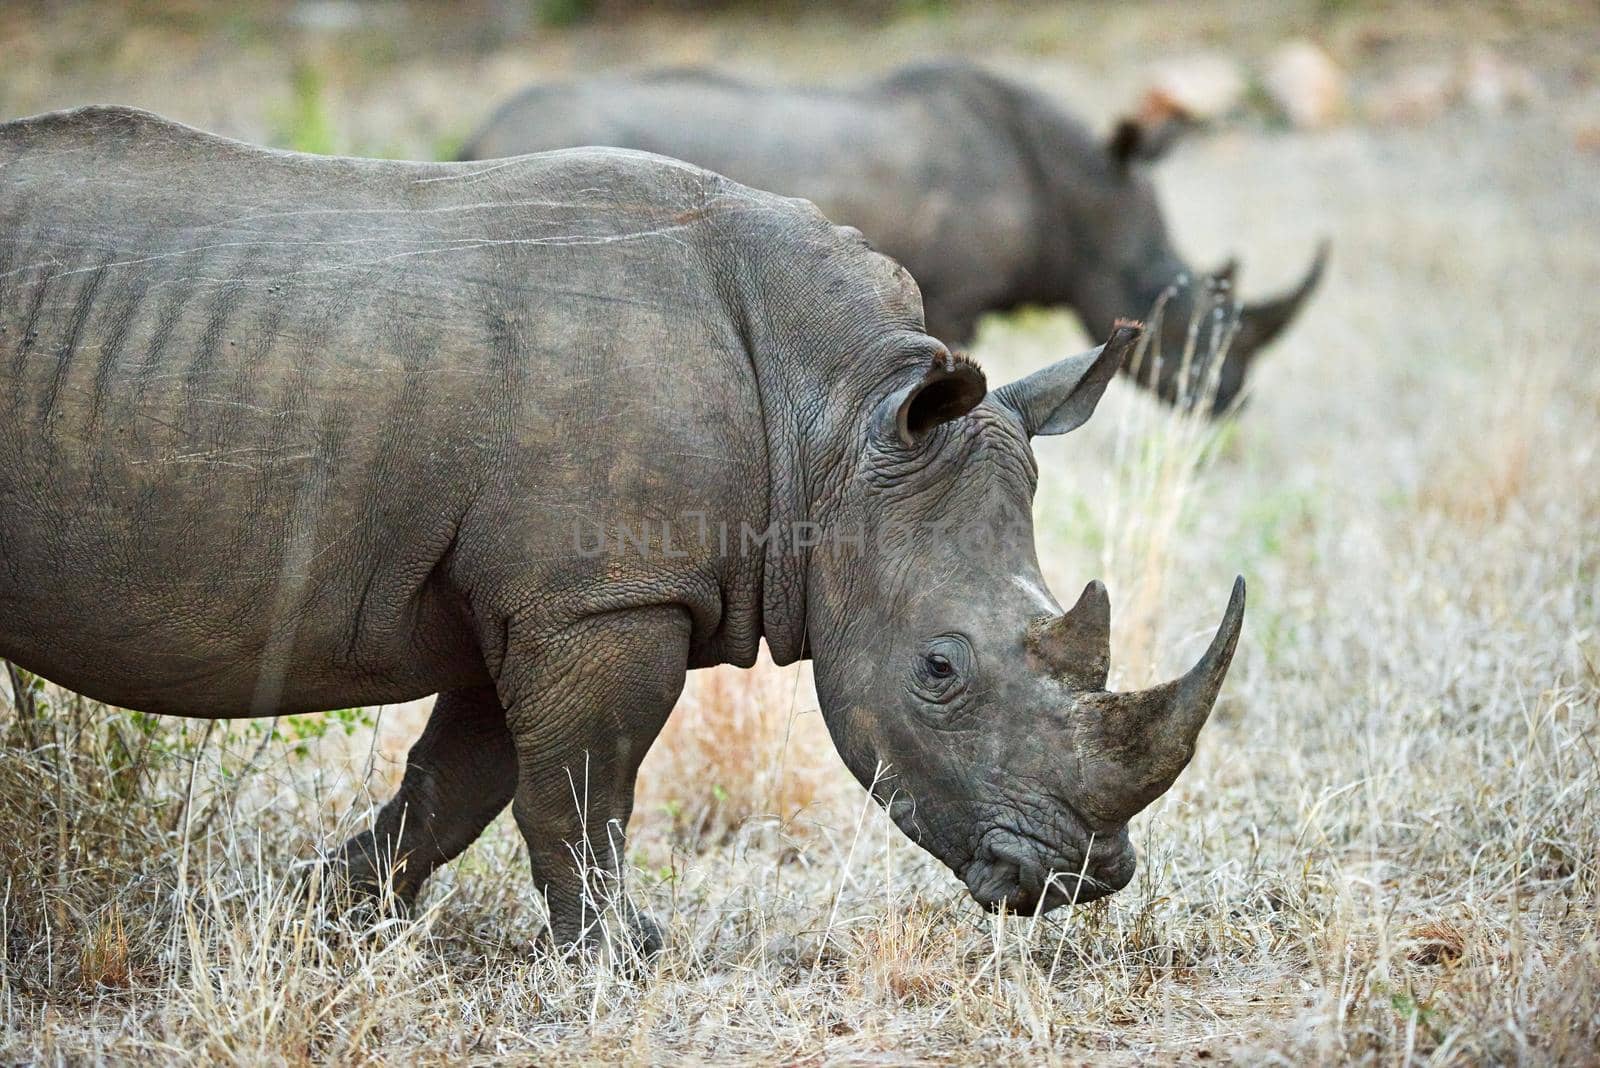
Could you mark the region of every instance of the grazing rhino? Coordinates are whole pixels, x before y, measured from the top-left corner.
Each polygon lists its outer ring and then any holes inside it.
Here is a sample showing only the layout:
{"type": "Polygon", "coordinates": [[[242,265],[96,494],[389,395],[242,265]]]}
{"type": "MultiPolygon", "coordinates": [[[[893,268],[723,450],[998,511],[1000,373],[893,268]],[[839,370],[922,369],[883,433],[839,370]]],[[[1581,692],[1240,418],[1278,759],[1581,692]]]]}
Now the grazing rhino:
{"type": "MultiPolygon", "coordinates": [[[[1184,277],[1197,278],[1170,245],[1151,182],[1137,164],[1155,157],[1172,139],[1124,122],[1105,144],[1039,94],[972,66],[948,62],[907,68],[885,78],[843,90],[759,86],[699,70],[531,87],[502,106],[464,148],[462,158],[479,160],[592,143],[640,149],[684,159],[749,185],[812,200],[830,219],[862,229],[874,246],[909,269],[921,288],[929,332],[954,343],[970,339],[979,315],[1029,303],[1073,307],[1091,334],[1105,337],[1118,317],[1147,315],[1163,293],[1184,277]]],[[[1203,388],[1204,360],[1182,360],[1191,319],[1232,287],[1236,265],[1179,290],[1163,314],[1158,359],[1137,370],[1136,378],[1170,403],[1210,395],[1214,415],[1233,407],[1254,357],[1291,322],[1319,282],[1327,254],[1324,244],[1302,282],[1287,295],[1245,306],[1211,394],[1203,388]]]]}
{"type": "MultiPolygon", "coordinates": [[[[1105,345],[991,392],[980,369],[924,332],[917,289],[907,272],[813,209],[665,157],[598,147],[482,164],[425,164],[306,156],[255,148],[124,108],[88,108],[0,125],[0,656],[99,700],[174,716],[261,717],[440,695],[394,799],[341,853],[354,886],[409,898],[510,803],[560,944],[596,939],[596,889],[615,890],[638,765],[676,702],[688,668],[753,662],[764,638],[778,663],[813,657],[821,708],[843,758],[907,833],[953,869],[982,904],[1032,910],[1095,898],[1126,885],[1135,866],[1126,823],[1185,767],[1229,665],[1243,618],[1241,582],[1211,648],[1181,680],[1138,693],[1107,692],[1108,601],[1098,582],[1063,613],[1040,579],[1028,515],[1037,472],[1028,439],[1081,425],[1140,332],[1120,326],[1105,345]]],[[[629,908],[635,938],[653,951],[660,933],[629,908]]]]}

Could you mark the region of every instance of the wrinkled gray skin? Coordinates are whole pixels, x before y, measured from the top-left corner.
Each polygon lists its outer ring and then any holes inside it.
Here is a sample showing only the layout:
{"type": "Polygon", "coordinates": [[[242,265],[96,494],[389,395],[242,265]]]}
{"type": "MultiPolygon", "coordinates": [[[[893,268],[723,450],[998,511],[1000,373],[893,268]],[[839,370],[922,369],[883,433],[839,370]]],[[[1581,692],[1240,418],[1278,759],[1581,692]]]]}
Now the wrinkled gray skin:
{"type": "MultiPolygon", "coordinates": [[[[1201,665],[1174,685],[1129,695],[1106,693],[1106,602],[1097,582],[1069,615],[1044,591],[1028,521],[1036,473],[1029,434],[1065,432],[1087,418],[1138,329],[990,394],[979,370],[924,333],[917,289],[903,269],[812,209],[672,160],[610,148],[559,152],[491,164],[420,164],[314,157],[260,150],[125,109],[86,109],[0,125],[0,656],[101,701],[176,716],[233,719],[440,696],[395,797],[341,855],[355,886],[412,899],[431,870],[460,852],[510,803],[561,944],[598,937],[576,848],[592,855],[594,880],[613,890],[638,765],[678,697],[687,668],[753,662],[763,637],[779,664],[812,655],[823,712],[844,759],[908,833],[952,868],[983,904],[1028,909],[1093,898],[1125,885],[1135,865],[1125,826],[1186,764],[1238,638],[1242,589],[1201,665]],[[837,553],[772,541],[743,552],[691,534],[697,513],[714,526],[863,523],[875,536],[837,553]],[[593,552],[588,531],[651,523],[649,550],[593,552]],[[976,555],[924,523],[983,523],[996,539],[976,555]]],[[[642,948],[660,944],[652,923],[630,912],[642,948]]]]}
{"type": "MultiPolygon", "coordinates": [[[[968,65],[946,62],[908,68],[880,80],[845,89],[758,86],[704,71],[675,71],[530,88],[503,105],[463,150],[462,158],[480,160],[580,145],[614,145],[678,157],[755,187],[812,199],[829,218],[861,229],[874,246],[909,269],[921,289],[929,332],[952,343],[970,339],[980,314],[1027,304],[1070,306],[1095,336],[1106,336],[1119,317],[1146,317],[1167,288],[1188,277],[1162,315],[1161,361],[1149,360],[1136,376],[1169,403],[1202,395],[1200,361],[1181,374],[1190,319],[1201,309],[1200,352],[1210,352],[1213,321],[1204,314],[1220,301],[1230,303],[1234,266],[1208,277],[1190,269],[1171,247],[1151,183],[1142,168],[1172,141],[1126,122],[1104,143],[1038,93],[968,65]]],[[[1246,306],[1218,376],[1212,411],[1219,414],[1234,406],[1255,356],[1290,323],[1321,277],[1325,247],[1299,287],[1282,297],[1246,306]]]]}

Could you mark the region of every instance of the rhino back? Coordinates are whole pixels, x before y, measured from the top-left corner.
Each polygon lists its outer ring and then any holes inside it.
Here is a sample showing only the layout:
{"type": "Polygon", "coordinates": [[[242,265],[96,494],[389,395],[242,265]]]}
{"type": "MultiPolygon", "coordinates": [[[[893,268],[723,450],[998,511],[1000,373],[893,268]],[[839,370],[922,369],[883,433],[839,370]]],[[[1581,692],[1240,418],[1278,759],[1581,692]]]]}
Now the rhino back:
{"type": "MultiPolygon", "coordinates": [[[[91,109],[0,126],[0,606],[0,652],[96,696],[158,712],[260,714],[411,697],[484,677],[470,620],[491,576],[461,573],[460,558],[515,560],[518,596],[584,588],[586,563],[573,557],[572,517],[603,523],[746,500],[759,513],[762,476],[759,411],[745,356],[700,236],[717,179],[691,168],[631,153],[585,151],[490,165],[423,165],[307,157],[252,148],[124,109],[91,109]]],[[[690,560],[652,582],[715,586],[708,561],[690,560]]]]}
{"type": "Polygon", "coordinates": [[[1030,156],[1015,137],[1007,86],[975,69],[958,63],[909,68],[886,79],[843,88],[755,85],[715,73],[691,70],[533,87],[503,106],[463,151],[466,158],[483,159],[579,145],[601,144],[646,150],[686,160],[748,185],[811,200],[833,221],[861,229],[875,247],[907,266],[919,283],[932,327],[945,305],[964,308],[1002,302],[1032,266],[1043,223],[1030,156]]]}

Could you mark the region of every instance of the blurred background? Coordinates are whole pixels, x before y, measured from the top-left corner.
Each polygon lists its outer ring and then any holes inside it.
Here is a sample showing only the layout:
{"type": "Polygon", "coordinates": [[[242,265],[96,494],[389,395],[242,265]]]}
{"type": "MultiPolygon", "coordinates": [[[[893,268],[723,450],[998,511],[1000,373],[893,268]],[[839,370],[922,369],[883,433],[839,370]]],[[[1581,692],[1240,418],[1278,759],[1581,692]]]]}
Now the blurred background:
{"type": "MultiPolygon", "coordinates": [[[[335,844],[391,791],[426,704],[212,728],[92,708],[42,686],[0,737],[0,825],[22,833],[0,844],[0,1049],[21,1060],[188,1057],[203,1061],[688,1058],[899,1059],[1148,1059],[1591,1062],[1600,1036],[1600,606],[1600,9],[1592,2],[1391,3],[1362,0],[1017,3],[934,0],[775,4],[550,0],[43,3],[0,1],[0,119],[88,103],[129,103],[235,138],[310,152],[449,159],[498,102],[530,82],[672,66],[708,66],[764,81],[847,83],[932,56],[963,56],[1040,90],[1102,134],[1121,116],[1185,113],[1199,124],[1152,172],[1177,250],[1202,267],[1239,255],[1245,294],[1275,292],[1298,276],[1319,237],[1332,238],[1330,273],[1305,314],[1260,361],[1241,417],[1215,425],[1179,416],[1120,381],[1082,431],[1039,442],[1038,554],[1058,596],[1103,577],[1114,602],[1113,681],[1135,686],[1189,665],[1208,638],[1234,573],[1250,581],[1250,616],[1225,693],[1191,768],[1134,827],[1142,874],[1122,895],[1014,932],[977,917],[950,877],[876,815],[833,754],[804,667],[698,672],[644,769],[632,831],[633,889],[677,935],[653,985],[637,986],[529,966],[525,947],[539,924],[519,840],[507,817],[430,886],[427,922],[383,948],[306,949],[273,880],[322,845],[335,844]],[[173,874],[191,854],[194,913],[172,905],[173,874]]],[[[997,383],[1092,343],[1067,311],[1026,308],[983,322],[973,352],[997,383]]]]}
{"type": "Polygon", "coordinates": [[[275,0],[246,4],[146,0],[121,3],[11,0],[0,11],[0,112],[13,116],[89,102],[134,104],[230,136],[308,151],[419,157],[448,156],[499,97],[531,80],[590,75],[606,69],[709,65],[761,79],[845,81],[939,54],[972,58],[1050,91],[1093,122],[1136,109],[1154,92],[1210,118],[1259,129],[1416,125],[1532,107],[1550,113],[1570,144],[1600,152],[1600,61],[1594,5],[1546,0],[1425,5],[1344,0],[1122,4],[1107,2],[1040,3],[896,0],[826,3],[632,3],[625,0],[462,0],[446,3],[363,0],[275,0]]]}

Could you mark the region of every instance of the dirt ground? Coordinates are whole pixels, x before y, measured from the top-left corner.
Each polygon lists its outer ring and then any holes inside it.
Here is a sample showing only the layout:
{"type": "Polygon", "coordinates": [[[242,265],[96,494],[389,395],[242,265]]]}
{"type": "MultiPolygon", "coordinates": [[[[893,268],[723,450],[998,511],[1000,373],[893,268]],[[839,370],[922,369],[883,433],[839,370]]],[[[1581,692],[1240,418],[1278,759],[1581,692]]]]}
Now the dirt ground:
{"type": "MultiPolygon", "coordinates": [[[[318,849],[335,844],[392,790],[423,706],[369,710],[276,725],[173,724],[90,706],[48,690],[38,717],[0,716],[0,1058],[9,1063],[560,1063],[596,1061],[858,1063],[1597,1062],[1600,1045],[1600,66],[1600,13],[1590,4],[1201,3],[1192,5],[903,3],[852,16],[805,5],[562,23],[518,3],[360,5],[335,1],[233,7],[195,3],[0,5],[0,118],[95,101],[136,104],[220,133],[304,150],[433,158],[448,155],[499,98],[528,81],[618,68],[707,63],[760,78],[848,80],[928,55],[964,54],[1042,89],[1104,130],[1175,57],[1225,55],[1253,84],[1238,112],[1185,142],[1156,172],[1177,244],[1199,266],[1239,255],[1246,295],[1282,287],[1331,236],[1331,272],[1309,311],[1263,362],[1243,416],[1215,426],[1177,417],[1120,381],[1084,430],[1040,443],[1039,554],[1058,596],[1103,577],[1117,606],[1113,681],[1136,686],[1190,664],[1209,636],[1235,572],[1250,581],[1250,618],[1223,697],[1191,768],[1133,827],[1142,873],[1114,898],[1042,918],[992,918],[873,808],[833,754],[804,668],[699,671],[643,771],[631,842],[633,892],[671,931],[651,978],[568,966],[529,951],[541,921],[510,817],[429,886],[418,918],[349,937],[317,935],[293,886],[318,849]],[[1345,103],[1325,125],[1287,124],[1259,86],[1281,45],[1314,40],[1345,74],[1345,103]],[[1483,70],[1515,71],[1510,96],[1482,91],[1483,70]],[[1431,97],[1415,89],[1440,70],[1448,86],[1431,97]]],[[[1029,310],[986,321],[973,353],[997,382],[1091,344],[1063,311],[1029,310]]]]}

